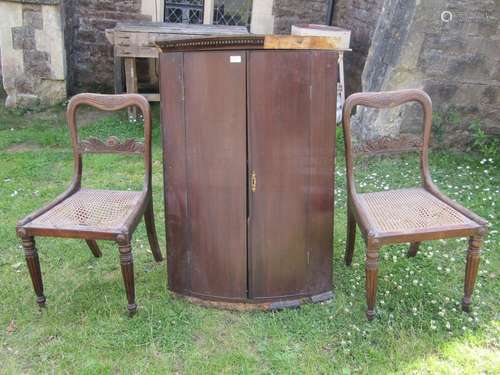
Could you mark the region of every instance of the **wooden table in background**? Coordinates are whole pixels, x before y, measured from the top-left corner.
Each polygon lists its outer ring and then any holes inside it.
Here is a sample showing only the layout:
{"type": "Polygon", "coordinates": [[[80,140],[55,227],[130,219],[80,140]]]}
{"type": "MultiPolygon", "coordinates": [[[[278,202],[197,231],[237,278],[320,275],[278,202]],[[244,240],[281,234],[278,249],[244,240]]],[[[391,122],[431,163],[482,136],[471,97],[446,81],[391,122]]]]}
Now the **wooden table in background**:
{"type": "MultiPolygon", "coordinates": [[[[118,23],[115,28],[106,30],[106,37],[114,47],[114,85],[116,93],[121,93],[123,89],[123,83],[122,72],[125,71],[125,91],[128,93],[138,93],[138,88],[136,58],[147,58],[158,59],[159,55],[159,51],[155,44],[157,42],[206,36],[229,35],[244,35],[249,33],[246,27],[235,26],[190,24],[151,22],[133,22],[129,23],[118,23]]],[[[148,101],[159,101],[160,97],[159,93],[143,93],[148,101]]],[[[129,117],[135,119],[136,116],[135,107],[129,111],[129,117]]]]}

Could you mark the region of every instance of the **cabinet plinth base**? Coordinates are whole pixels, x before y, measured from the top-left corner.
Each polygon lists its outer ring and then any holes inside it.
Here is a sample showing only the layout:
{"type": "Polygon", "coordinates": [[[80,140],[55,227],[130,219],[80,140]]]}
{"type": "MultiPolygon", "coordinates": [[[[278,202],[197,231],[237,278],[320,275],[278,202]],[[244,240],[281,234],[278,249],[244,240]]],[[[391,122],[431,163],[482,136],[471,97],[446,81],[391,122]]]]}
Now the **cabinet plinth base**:
{"type": "Polygon", "coordinates": [[[286,309],[297,308],[306,303],[317,303],[333,299],[335,294],[331,291],[328,291],[323,293],[315,295],[296,298],[286,299],[252,300],[240,300],[233,302],[211,299],[200,298],[200,297],[190,295],[186,295],[175,292],[171,293],[177,298],[181,298],[191,303],[210,308],[215,308],[224,310],[243,311],[274,311],[286,309]]]}

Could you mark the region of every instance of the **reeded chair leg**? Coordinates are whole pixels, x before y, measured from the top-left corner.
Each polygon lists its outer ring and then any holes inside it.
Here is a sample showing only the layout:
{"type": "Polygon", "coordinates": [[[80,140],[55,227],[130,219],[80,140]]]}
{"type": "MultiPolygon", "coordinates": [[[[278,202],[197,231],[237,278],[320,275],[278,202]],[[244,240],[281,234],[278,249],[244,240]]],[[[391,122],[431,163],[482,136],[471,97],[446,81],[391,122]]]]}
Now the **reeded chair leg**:
{"type": "Polygon", "coordinates": [[[37,299],[36,300],[40,308],[45,306],[46,299],[43,293],[43,284],[39,260],[37,250],[35,246],[35,242],[34,237],[22,237],[22,245],[24,249],[25,255],[26,260],[30,275],[37,299]]]}
{"type": "Polygon", "coordinates": [[[356,231],[356,223],[354,215],[348,204],[347,217],[347,238],[346,243],[345,260],[345,264],[349,266],[352,262],[353,255],[355,243],[356,231]]]}
{"type": "Polygon", "coordinates": [[[480,249],[482,241],[482,236],[471,236],[469,240],[469,245],[467,257],[465,273],[464,290],[464,297],[462,303],[462,310],[466,312],[470,312],[471,299],[474,288],[477,275],[480,258],[480,249]]]}
{"type": "Polygon", "coordinates": [[[155,225],[154,216],[153,204],[152,199],[150,199],[145,211],[144,215],[147,234],[151,250],[153,254],[154,258],[156,262],[162,262],[163,258],[157,237],[155,225]]]}
{"type": "Polygon", "coordinates": [[[124,242],[119,242],[120,261],[122,274],[124,282],[128,303],[127,309],[128,307],[129,316],[133,316],[136,312],[137,308],[137,304],[135,302],[135,290],[134,277],[133,262],[132,249],[129,241],[124,242]]]}
{"type": "Polygon", "coordinates": [[[375,316],[375,308],[376,300],[378,269],[378,258],[379,248],[372,246],[367,246],[366,261],[365,269],[366,277],[365,284],[367,304],[367,309],[366,316],[369,321],[373,320],[375,316]]]}
{"type": "Polygon", "coordinates": [[[86,240],[86,242],[91,251],[95,258],[96,257],[101,257],[102,255],[102,254],[99,247],[98,246],[96,241],[94,240],[86,240]]]}
{"type": "Polygon", "coordinates": [[[412,243],[411,243],[407,252],[407,256],[410,257],[415,257],[417,253],[419,250],[420,242],[414,242],[412,243]]]}

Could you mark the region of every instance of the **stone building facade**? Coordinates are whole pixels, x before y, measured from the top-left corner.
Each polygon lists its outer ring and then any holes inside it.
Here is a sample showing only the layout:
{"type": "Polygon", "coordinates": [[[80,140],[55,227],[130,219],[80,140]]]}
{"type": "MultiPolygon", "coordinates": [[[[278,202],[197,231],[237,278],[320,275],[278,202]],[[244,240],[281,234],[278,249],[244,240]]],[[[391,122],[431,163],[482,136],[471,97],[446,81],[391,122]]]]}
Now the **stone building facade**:
{"type": "Polygon", "coordinates": [[[67,76],[70,94],[85,91],[109,92],[113,84],[113,50],[105,35],[105,29],[114,27],[117,22],[152,20],[152,14],[145,13],[152,9],[142,9],[142,0],[87,0],[83,1],[77,0],[65,0],[62,8],[64,13],[65,31],[65,44],[68,66],[67,76]]]}
{"type": "Polygon", "coordinates": [[[22,106],[49,105],[66,99],[65,58],[59,0],[20,1],[0,1],[0,40],[2,75],[3,87],[7,95],[6,105],[10,107],[22,106]]]}
{"type": "Polygon", "coordinates": [[[382,11],[383,0],[337,0],[335,4],[333,24],[351,30],[351,43],[352,51],[345,54],[346,95],[360,91],[362,88],[361,77],[372,41],[375,29],[382,11]]]}
{"type": "Polygon", "coordinates": [[[291,26],[295,24],[314,23],[323,24],[327,21],[328,0],[274,0],[273,6],[274,24],[274,33],[279,34],[289,34],[291,30],[291,26]]]}
{"type": "MultiPolygon", "coordinates": [[[[345,54],[346,92],[388,90],[414,87],[424,89],[432,96],[436,113],[453,111],[461,121],[453,131],[452,142],[466,142],[468,124],[475,119],[480,120],[487,133],[500,134],[500,56],[498,52],[500,5],[497,0],[334,0],[333,24],[351,30],[351,52],[345,54]]],[[[162,21],[165,0],[8,0],[0,0],[0,51],[4,87],[8,94],[7,101],[9,105],[31,105],[35,102],[51,103],[65,98],[67,86],[70,95],[83,90],[111,92],[113,79],[113,60],[112,47],[105,37],[104,31],[121,21],[143,20],[162,21]]],[[[256,33],[289,33],[292,24],[326,23],[330,0],[253,0],[250,31],[256,33]]],[[[417,132],[418,119],[415,107],[396,112],[358,111],[353,123],[362,125],[359,135],[366,139],[417,132]]],[[[205,6],[218,2],[237,0],[205,0],[205,6]]]]}
{"type": "MultiPolygon", "coordinates": [[[[84,91],[111,92],[113,87],[113,52],[112,47],[105,37],[105,29],[114,27],[117,22],[134,21],[163,21],[164,0],[26,0],[0,0],[0,13],[14,17],[7,23],[0,26],[2,38],[0,44],[0,55],[6,56],[2,64],[4,75],[4,86],[7,92],[16,93],[8,96],[8,105],[31,105],[35,101],[47,104],[62,100],[66,95],[66,85],[69,95],[84,91]],[[23,8],[28,18],[28,9],[44,9],[49,7],[53,10],[52,24],[34,20],[32,27],[33,31],[42,24],[50,28],[50,34],[44,31],[44,35],[51,37],[51,48],[58,49],[59,56],[58,60],[40,54],[36,55],[37,64],[35,73],[40,73],[40,77],[33,79],[18,68],[23,55],[35,56],[35,50],[12,48],[11,41],[14,35],[29,44],[30,37],[34,32],[26,29],[23,34],[13,28],[23,26],[23,8]],[[25,85],[21,80],[32,82],[34,87],[45,87],[35,83],[40,81],[47,82],[47,76],[58,81],[58,88],[65,88],[56,95],[50,94],[55,88],[55,83],[46,94],[40,97],[25,85]],[[44,70],[43,61],[49,61],[52,70],[50,75],[44,70]]],[[[325,22],[327,0],[253,0],[251,18],[250,31],[257,34],[282,33],[289,32],[292,24],[299,22],[325,22]]],[[[27,59],[27,69],[33,70],[28,64],[34,59],[27,59]]],[[[204,1],[213,3],[218,0],[204,1]]]]}
{"type": "MultiPolygon", "coordinates": [[[[454,122],[433,125],[442,127],[442,140],[449,144],[467,144],[470,140],[469,125],[474,121],[480,121],[482,128],[489,134],[500,135],[500,55],[499,51],[500,33],[500,3],[495,0],[456,0],[452,1],[384,0],[380,16],[374,31],[366,62],[361,77],[361,86],[364,91],[384,91],[405,88],[422,88],[432,97],[435,114],[453,114],[454,122]]],[[[420,133],[420,115],[415,107],[410,106],[400,111],[383,111],[363,110],[358,113],[354,122],[358,124],[362,138],[369,139],[386,136],[393,137],[402,134],[420,133]]]]}
{"type": "MultiPolygon", "coordinates": [[[[68,78],[70,95],[85,90],[94,90],[110,92],[113,86],[113,54],[112,47],[105,37],[105,30],[114,27],[117,22],[138,21],[163,21],[164,11],[164,0],[84,0],[65,0],[63,7],[65,26],[65,43],[68,59],[68,78]]],[[[253,0],[250,30],[254,33],[272,33],[274,20],[272,5],[272,0],[253,0]]],[[[139,61],[139,72],[144,71],[143,76],[151,72],[145,61],[139,61]]],[[[215,0],[211,0],[212,5],[215,0]]]]}

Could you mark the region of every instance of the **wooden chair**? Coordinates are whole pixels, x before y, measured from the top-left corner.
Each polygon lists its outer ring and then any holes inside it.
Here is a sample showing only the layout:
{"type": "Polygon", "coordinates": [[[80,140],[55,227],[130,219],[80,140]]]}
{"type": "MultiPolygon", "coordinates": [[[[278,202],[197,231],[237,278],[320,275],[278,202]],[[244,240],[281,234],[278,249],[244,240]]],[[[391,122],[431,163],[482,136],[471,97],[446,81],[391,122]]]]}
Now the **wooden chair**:
{"type": "Polygon", "coordinates": [[[464,294],[462,309],[468,313],[470,307],[472,294],[478,269],[482,239],[487,232],[488,223],[480,217],[443,195],[433,183],[428,166],[428,150],[432,119],[432,105],[429,96],[423,91],[414,89],[388,92],[378,92],[356,93],[347,98],[343,112],[343,126],[344,130],[348,196],[347,239],[345,258],[346,265],[351,265],[355,243],[356,223],[358,224],[366,245],[366,277],[367,319],[372,320],[375,315],[375,308],[378,266],[378,256],[380,247],[385,244],[410,242],[408,256],[415,256],[422,241],[466,236],[470,238],[466,264],[464,294]],[[420,152],[420,164],[422,187],[360,194],[356,192],[353,167],[353,150],[350,126],[350,117],[352,109],[357,105],[375,108],[391,108],[409,102],[418,102],[423,110],[423,139],[420,152]]]}
{"type": "Polygon", "coordinates": [[[74,159],[74,176],[68,189],[51,203],[21,220],[17,225],[17,233],[21,238],[29,271],[37,298],[37,303],[43,308],[46,300],[43,291],[42,276],[34,236],[43,236],[77,238],[85,239],[94,257],[101,257],[101,252],[95,240],[112,240],[118,243],[121,267],[128,301],[128,309],[130,316],[136,312],[135,293],[131,237],[142,215],[144,215],[150,246],[155,260],[159,263],[163,259],[159,246],[155,228],[152,197],[151,152],[151,117],[149,104],[143,96],[136,94],[116,95],[78,94],[70,100],[67,111],[67,119],[71,134],[74,159]],[[114,153],[143,155],[145,168],[144,187],[142,191],[121,191],[86,189],[81,187],[82,167],[82,157],[83,153],[114,153]],[[110,137],[105,143],[97,139],[80,140],[78,136],[75,115],[77,107],[85,104],[107,111],[115,111],[134,105],[141,109],[144,119],[144,144],[131,139],[121,142],[115,137],[110,137]]]}

